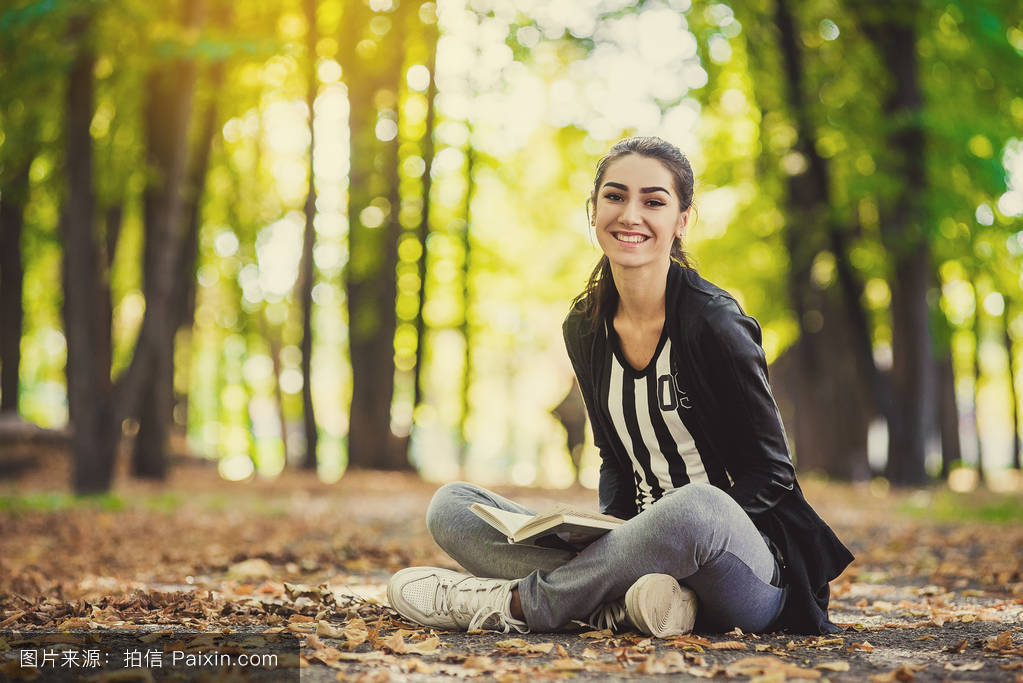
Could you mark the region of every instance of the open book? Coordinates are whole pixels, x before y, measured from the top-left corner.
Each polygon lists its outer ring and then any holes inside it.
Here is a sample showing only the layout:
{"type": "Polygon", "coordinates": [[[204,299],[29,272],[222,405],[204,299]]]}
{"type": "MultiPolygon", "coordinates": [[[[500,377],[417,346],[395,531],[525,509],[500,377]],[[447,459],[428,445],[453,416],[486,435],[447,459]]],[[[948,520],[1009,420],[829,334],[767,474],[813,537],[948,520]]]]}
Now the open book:
{"type": "Polygon", "coordinates": [[[508,537],[508,543],[575,550],[580,549],[608,531],[624,523],[621,519],[566,505],[559,505],[545,512],[534,515],[516,513],[476,502],[469,508],[478,516],[508,537]]]}

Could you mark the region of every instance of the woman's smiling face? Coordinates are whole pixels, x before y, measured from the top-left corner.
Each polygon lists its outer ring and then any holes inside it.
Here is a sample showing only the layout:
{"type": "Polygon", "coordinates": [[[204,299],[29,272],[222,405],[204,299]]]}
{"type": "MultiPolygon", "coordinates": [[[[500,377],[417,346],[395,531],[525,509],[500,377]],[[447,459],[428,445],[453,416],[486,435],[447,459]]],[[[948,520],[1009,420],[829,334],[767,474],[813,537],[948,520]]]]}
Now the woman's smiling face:
{"type": "Polygon", "coordinates": [[[674,240],[682,236],[689,213],[682,211],[672,175],[659,160],[635,154],[630,154],[615,161],[608,166],[596,195],[592,219],[598,242],[613,265],[626,268],[640,267],[653,263],[661,264],[669,260],[674,240]]]}

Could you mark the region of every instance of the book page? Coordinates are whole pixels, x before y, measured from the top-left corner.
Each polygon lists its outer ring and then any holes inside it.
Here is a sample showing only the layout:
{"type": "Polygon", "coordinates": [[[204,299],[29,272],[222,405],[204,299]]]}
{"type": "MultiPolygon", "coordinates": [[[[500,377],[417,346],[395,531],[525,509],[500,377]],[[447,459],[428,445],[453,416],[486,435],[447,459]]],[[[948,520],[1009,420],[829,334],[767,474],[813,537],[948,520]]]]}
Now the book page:
{"type": "Polygon", "coordinates": [[[504,510],[480,503],[474,503],[470,508],[473,512],[507,536],[512,536],[523,526],[535,518],[531,515],[523,514],[504,510]]]}

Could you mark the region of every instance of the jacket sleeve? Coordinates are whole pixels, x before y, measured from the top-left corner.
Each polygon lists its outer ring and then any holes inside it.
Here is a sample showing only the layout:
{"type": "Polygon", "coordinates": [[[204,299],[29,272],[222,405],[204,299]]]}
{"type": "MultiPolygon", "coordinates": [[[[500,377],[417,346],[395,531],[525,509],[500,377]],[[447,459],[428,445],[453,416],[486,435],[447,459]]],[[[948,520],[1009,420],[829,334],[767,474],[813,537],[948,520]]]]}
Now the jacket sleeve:
{"type": "Polygon", "coordinates": [[[628,471],[624,470],[608,445],[602,429],[599,414],[595,411],[596,395],[592,373],[592,362],[583,361],[583,352],[577,320],[573,320],[571,313],[563,325],[563,333],[567,352],[577,379],[586,409],[593,435],[594,443],[599,452],[601,461],[598,487],[599,505],[601,513],[624,519],[630,519],[637,514],[635,499],[635,486],[628,471]]]}
{"type": "Polygon", "coordinates": [[[731,438],[729,452],[724,454],[733,483],[728,492],[748,514],[761,513],[775,506],[781,498],[793,489],[795,476],[782,421],[769,384],[766,359],[762,348],[760,327],[754,319],[744,314],[735,301],[728,297],[718,296],[708,302],[703,315],[705,323],[699,344],[710,380],[708,384],[720,412],[714,419],[727,420],[732,423],[718,426],[727,430],[731,438]]]}

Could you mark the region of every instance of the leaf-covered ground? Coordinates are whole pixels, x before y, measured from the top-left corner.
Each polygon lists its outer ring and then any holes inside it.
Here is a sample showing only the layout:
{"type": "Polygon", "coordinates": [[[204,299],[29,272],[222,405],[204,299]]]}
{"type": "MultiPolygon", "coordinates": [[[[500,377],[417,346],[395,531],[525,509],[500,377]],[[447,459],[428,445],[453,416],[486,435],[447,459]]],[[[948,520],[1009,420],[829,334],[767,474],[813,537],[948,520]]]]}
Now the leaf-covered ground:
{"type": "MultiPolygon", "coordinates": [[[[301,655],[283,663],[300,668],[302,680],[437,680],[457,678],[506,681],[571,677],[584,681],[669,675],[674,680],[709,678],[768,681],[815,679],[838,681],[1023,681],[1023,525],[1019,498],[984,495],[962,499],[941,491],[888,494],[867,487],[804,482],[807,496],[858,556],[856,562],[833,585],[832,619],[844,629],[834,636],[817,638],[779,634],[696,635],[664,640],[580,629],[556,634],[453,633],[420,628],[401,619],[386,605],[384,587],[390,572],[416,563],[455,567],[435,546],[425,530],[423,514],[435,486],[405,474],[351,473],[329,486],[308,475],[289,473],[274,481],[224,483],[208,465],[179,465],[165,487],[120,480],[114,495],[81,502],[51,488],[66,475],[57,465],[0,481],[0,658],[0,679],[33,675],[11,657],[11,643],[39,631],[133,630],[142,635],[172,632],[293,633],[302,641],[301,655]]],[[[502,493],[539,506],[562,499],[595,507],[595,492],[506,488],[502,493]]]]}

